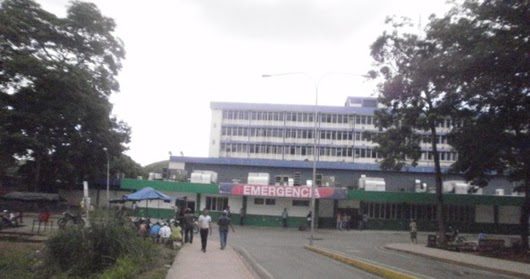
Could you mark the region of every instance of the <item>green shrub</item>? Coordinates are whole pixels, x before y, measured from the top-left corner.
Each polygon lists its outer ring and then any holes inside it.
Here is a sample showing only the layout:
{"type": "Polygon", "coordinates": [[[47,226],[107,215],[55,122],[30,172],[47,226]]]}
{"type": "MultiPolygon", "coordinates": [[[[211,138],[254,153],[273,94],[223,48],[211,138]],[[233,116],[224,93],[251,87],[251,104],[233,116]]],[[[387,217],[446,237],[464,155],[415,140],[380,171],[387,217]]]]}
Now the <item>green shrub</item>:
{"type": "Polygon", "coordinates": [[[155,258],[157,251],[153,244],[138,237],[135,230],[130,226],[129,222],[117,215],[108,216],[104,218],[92,219],[90,228],[69,227],[59,232],[48,240],[46,244],[47,248],[46,265],[51,274],[58,272],[66,273],[69,277],[91,277],[105,270],[112,274],[124,274],[124,276],[116,278],[131,278],[125,276],[131,272],[143,271],[155,258]],[[125,267],[128,262],[133,262],[135,266],[125,267]]]}
{"type": "Polygon", "coordinates": [[[138,263],[129,257],[120,257],[116,262],[112,268],[107,269],[104,273],[99,276],[100,279],[126,279],[135,278],[139,272],[138,263]]]}

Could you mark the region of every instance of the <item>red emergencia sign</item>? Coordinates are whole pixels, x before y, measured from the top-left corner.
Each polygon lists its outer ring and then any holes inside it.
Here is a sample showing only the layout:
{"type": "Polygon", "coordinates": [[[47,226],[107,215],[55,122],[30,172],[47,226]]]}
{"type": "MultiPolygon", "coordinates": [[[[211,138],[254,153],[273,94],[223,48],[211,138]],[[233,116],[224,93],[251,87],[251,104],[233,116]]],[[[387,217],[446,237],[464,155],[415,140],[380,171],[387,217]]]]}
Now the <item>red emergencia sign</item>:
{"type": "MultiPolygon", "coordinates": [[[[233,184],[231,183],[221,183],[219,186],[219,190],[220,194],[225,194],[239,196],[250,196],[273,197],[281,197],[297,199],[311,199],[311,186],[286,186],[264,185],[233,184]]],[[[318,187],[314,189],[314,197],[317,199],[346,199],[347,195],[346,190],[341,188],[327,187],[318,187]]]]}

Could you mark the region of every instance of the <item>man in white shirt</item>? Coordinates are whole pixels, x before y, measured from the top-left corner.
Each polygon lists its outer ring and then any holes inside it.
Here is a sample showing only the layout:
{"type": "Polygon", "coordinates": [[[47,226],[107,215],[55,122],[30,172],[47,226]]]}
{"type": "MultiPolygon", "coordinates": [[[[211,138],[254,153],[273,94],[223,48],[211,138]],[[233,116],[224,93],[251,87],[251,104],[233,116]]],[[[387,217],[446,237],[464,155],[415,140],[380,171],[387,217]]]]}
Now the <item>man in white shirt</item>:
{"type": "Polygon", "coordinates": [[[208,213],[209,213],[207,209],[203,209],[203,214],[200,215],[198,219],[198,223],[200,231],[201,241],[201,251],[206,252],[206,250],[208,234],[212,235],[212,229],[211,224],[212,220],[208,213]]]}

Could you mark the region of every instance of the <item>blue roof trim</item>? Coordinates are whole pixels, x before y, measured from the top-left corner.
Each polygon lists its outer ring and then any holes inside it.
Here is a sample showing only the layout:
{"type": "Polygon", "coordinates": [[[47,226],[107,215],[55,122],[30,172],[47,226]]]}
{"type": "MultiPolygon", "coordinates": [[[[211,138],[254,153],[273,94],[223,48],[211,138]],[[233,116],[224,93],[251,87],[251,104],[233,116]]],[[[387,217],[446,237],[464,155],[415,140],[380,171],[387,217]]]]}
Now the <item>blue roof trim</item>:
{"type": "MultiPolygon", "coordinates": [[[[315,106],[313,105],[296,105],[274,104],[243,103],[227,102],[210,102],[210,109],[229,110],[237,110],[260,111],[268,111],[291,112],[314,112],[315,106]]],[[[350,114],[369,115],[373,115],[376,108],[368,107],[353,107],[331,106],[317,106],[317,111],[321,113],[337,113],[350,114]]]]}
{"type": "MultiPolygon", "coordinates": [[[[232,158],[218,158],[171,156],[169,161],[174,162],[192,163],[201,164],[230,165],[260,166],[265,167],[296,168],[312,168],[312,161],[294,161],[282,160],[260,159],[232,158]]],[[[361,170],[382,171],[377,164],[350,163],[336,162],[327,162],[321,161],[317,163],[317,169],[353,170],[361,170]]],[[[402,172],[433,173],[435,169],[432,167],[406,167],[402,172]]],[[[445,168],[441,168],[444,173],[447,169],[445,168]]]]}

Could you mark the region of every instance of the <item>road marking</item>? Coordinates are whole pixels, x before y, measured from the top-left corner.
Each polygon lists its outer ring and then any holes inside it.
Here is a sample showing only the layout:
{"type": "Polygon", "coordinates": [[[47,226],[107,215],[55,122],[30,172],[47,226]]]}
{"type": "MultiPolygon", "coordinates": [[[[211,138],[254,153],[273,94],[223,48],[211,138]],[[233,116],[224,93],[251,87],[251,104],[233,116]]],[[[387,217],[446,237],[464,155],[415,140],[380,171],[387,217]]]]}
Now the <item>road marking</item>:
{"type": "Polygon", "coordinates": [[[314,246],[304,245],[305,248],[312,251],[326,256],[368,272],[375,274],[384,278],[393,279],[414,279],[418,277],[416,275],[406,271],[388,267],[382,264],[367,260],[356,257],[350,257],[339,252],[333,250],[322,248],[318,248],[314,246]]]}

